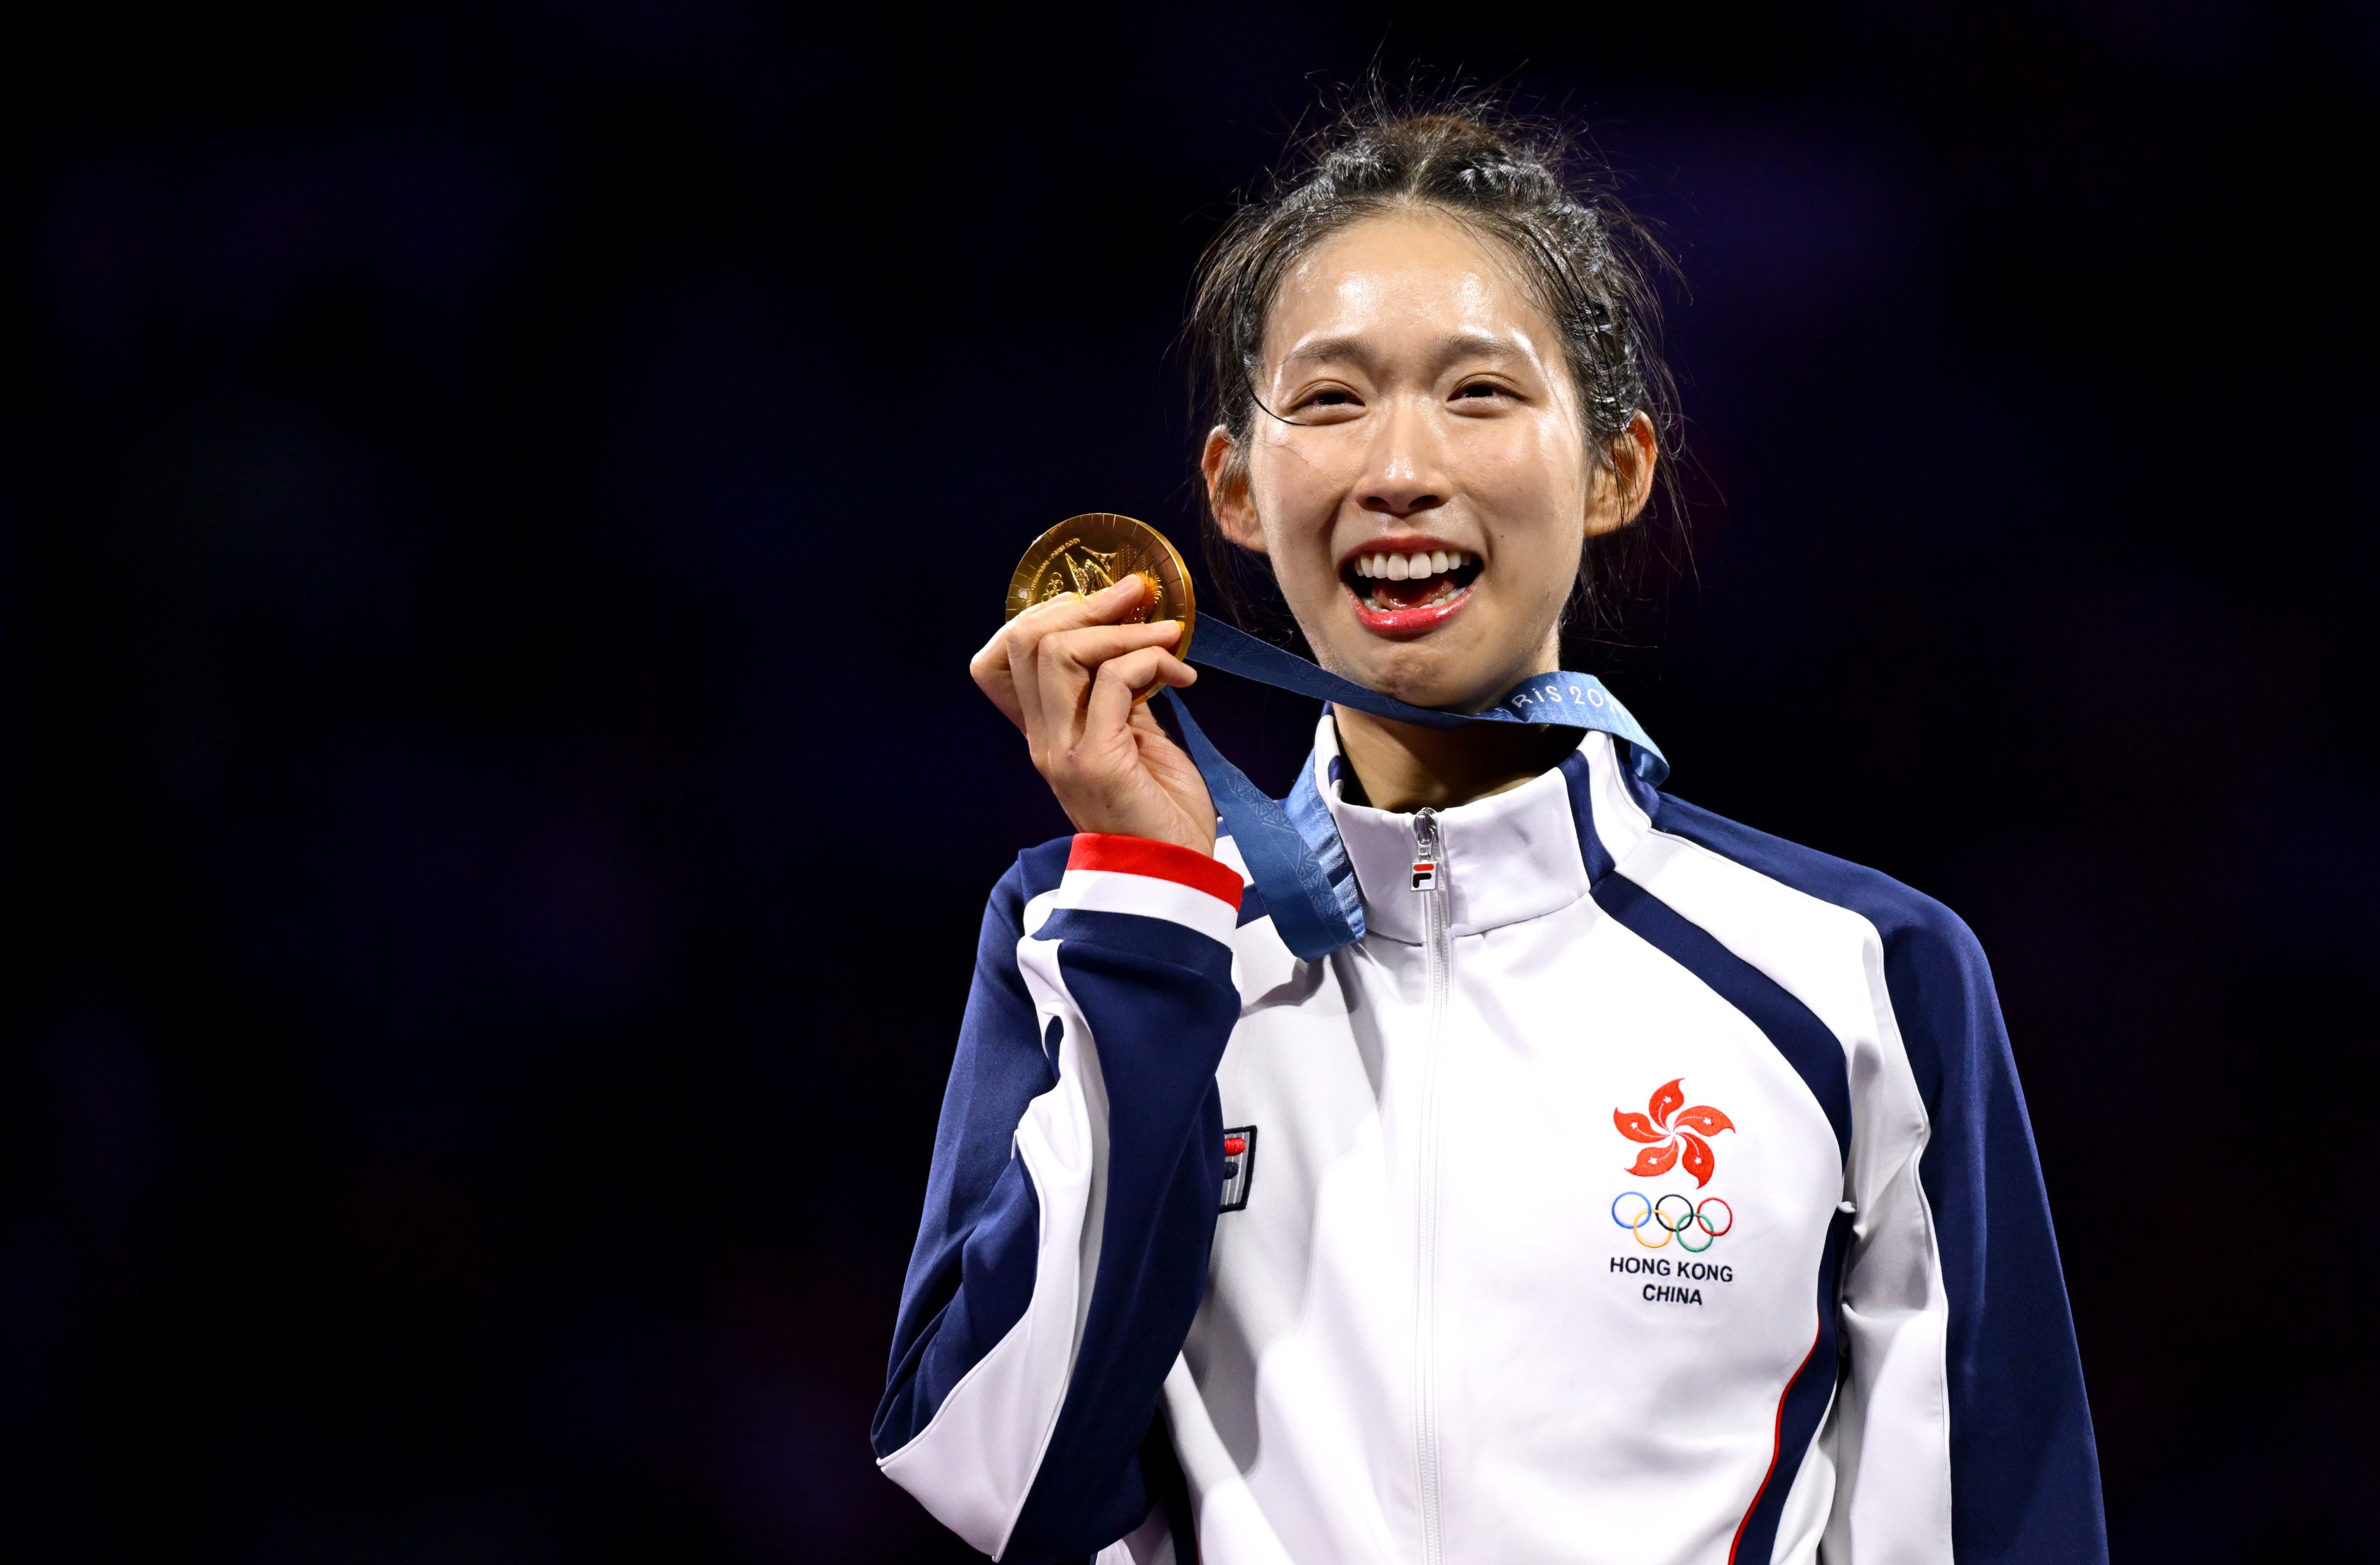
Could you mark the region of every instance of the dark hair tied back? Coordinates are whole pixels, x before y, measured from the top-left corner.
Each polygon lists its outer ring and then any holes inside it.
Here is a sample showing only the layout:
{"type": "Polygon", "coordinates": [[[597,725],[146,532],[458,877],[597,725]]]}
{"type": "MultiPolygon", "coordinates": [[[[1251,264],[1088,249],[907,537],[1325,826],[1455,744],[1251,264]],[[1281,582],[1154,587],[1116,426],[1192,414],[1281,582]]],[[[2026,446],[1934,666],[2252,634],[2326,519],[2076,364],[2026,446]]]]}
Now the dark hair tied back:
{"type": "MultiPolygon", "coordinates": [[[[1244,452],[1259,408],[1254,384],[1269,314],[1287,274],[1327,237],[1358,221],[1399,208],[1437,208],[1505,247],[1537,301],[1562,333],[1568,366],[1581,396],[1589,450],[1609,469],[1630,421],[1641,411],[1651,420],[1664,454],[1657,508],[1676,523],[1674,385],[1658,351],[1658,302],[1650,276],[1669,261],[1647,229],[1612,196],[1609,174],[1558,128],[1524,121],[1474,101],[1419,112],[1390,109],[1377,97],[1299,143],[1267,189],[1245,201],[1201,258],[1188,329],[1204,401],[1244,452]]],[[[1645,537],[1665,519],[1652,515],[1588,549],[1572,605],[1597,620],[1610,619],[1621,606],[1597,578],[1625,579],[1647,553],[1645,537]],[[1621,552],[1609,572],[1593,569],[1607,548],[1621,552]]],[[[1206,530],[1209,563],[1228,596],[1239,561],[1208,516],[1206,530]]]]}

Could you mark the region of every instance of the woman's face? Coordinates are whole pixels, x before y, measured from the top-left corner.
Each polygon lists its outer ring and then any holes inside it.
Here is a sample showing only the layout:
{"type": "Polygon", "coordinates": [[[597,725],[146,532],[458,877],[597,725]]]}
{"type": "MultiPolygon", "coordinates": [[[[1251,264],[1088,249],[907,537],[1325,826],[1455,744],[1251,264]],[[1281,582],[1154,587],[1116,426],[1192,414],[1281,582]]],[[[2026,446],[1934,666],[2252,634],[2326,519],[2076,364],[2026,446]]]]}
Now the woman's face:
{"type": "Polygon", "coordinates": [[[1427,706],[1478,709],[1559,661],[1559,621],[1587,537],[1625,524],[1641,506],[1654,458],[1651,424],[1639,416],[1619,453],[1624,484],[1589,457],[1582,414],[1558,331],[1521,285],[1500,249],[1445,215],[1424,211],[1367,219],[1325,240],[1286,277],[1269,320],[1254,383],[1259,409],[1244,453],[1220,427],[1209,435],[1203,463],[1216,516],[1232,541],[1268,556],[1288,604],[1323,666],[1370,688],[1427,706]]]}

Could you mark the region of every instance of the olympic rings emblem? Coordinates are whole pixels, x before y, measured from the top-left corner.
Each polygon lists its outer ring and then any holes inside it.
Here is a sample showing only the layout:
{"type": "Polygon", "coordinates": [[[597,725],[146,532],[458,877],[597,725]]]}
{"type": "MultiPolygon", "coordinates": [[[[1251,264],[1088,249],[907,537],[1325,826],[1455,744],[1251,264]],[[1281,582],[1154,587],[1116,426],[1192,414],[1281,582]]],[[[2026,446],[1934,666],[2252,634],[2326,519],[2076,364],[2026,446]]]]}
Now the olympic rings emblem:
{"type": "Polygon", "coordinates": [[[1681,1250],[1700,1254],[1733,1228],[1733,1213],[1729,1204],[1715,1194],[1697,1203],[1682,1193],[1670,1192],[1656,1201],[1636,1191],[1624,1191],[1610,1204],[1614,1224],[1632,1232],[1639,1244],[1648,1249],[1660,1249],[1676,1241],[1681,1250]],[[1633,1199],[1639,1207],[1632,1216],[1622,1217],[1620,1204],[1633,1199]],[[1659,1233],[1658,1240],[1647,1240],[1647,1230],[1659,1233]]]}

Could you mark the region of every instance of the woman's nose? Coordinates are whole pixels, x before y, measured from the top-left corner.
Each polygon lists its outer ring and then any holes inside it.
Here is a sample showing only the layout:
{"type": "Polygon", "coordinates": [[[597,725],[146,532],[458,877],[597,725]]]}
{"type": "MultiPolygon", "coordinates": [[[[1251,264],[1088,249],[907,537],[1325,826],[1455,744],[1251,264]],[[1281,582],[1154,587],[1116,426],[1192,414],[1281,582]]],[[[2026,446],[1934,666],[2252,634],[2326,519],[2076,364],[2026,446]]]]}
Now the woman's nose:
{"type": "Polygon", "coordinates": [[[1358,485],[1358,504],[1366,510],[1400,518],[1428,510],[1446,504],[1450,487],[1443,466],[1442,451],[1427,419],[1408,409],[1391,406],[1388,417],[1380,422],[1364,482],[1358,485]]]}

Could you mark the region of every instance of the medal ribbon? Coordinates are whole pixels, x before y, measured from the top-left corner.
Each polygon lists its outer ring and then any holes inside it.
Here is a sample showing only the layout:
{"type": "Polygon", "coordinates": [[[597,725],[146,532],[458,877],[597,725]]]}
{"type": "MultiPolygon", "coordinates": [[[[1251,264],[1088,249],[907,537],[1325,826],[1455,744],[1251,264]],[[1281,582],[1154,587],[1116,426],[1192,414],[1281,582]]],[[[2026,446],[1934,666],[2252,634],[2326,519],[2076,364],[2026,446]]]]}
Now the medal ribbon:
{"type": "MultiPolygon", "coordinates": [[[[1366,929],[1359,889],[1334,822],[1306,764],[1286,800],[1272,800],[1216,749],[1198,726],[1177,691],[1164,691],[1184,738],[1281,939],[1299,960],[1313,960],[1362,938],[1366,929]]],[[[1664,755],[1625,707],[1594,676],[1564,671],[1532,676],[1480,714],[1461,714],[1417,707],[1365,688],[1211,617],[1196,626],[1188,662],[1277,688],[1418,727],[1450,730],[1471,723],[1498,722],[1547,725],[1605,732],[1628,744],[1637,776],[1657,787],[1670,771],[1664,755]]]]}

